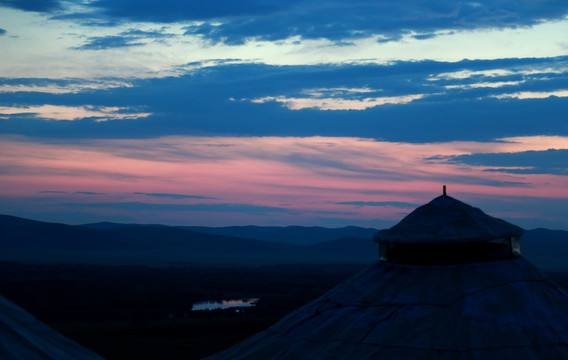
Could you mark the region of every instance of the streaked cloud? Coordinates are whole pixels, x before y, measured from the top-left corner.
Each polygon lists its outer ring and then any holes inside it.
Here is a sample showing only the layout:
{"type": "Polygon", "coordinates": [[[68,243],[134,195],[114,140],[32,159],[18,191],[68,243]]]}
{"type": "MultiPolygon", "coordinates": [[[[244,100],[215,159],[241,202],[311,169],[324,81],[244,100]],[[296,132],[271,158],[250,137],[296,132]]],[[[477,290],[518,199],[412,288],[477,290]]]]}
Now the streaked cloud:
{"type": "Polygon", "coordinates": [[[87,191],[75,191],[74,194],[83,195],[104,195],[104,193],[93,192],[87,191]]]}
{"type": "Polygon", "coordinates": [[[568,11],[565,4],[557,0],[545,3],[520,2],[508,0],[497,3],[483,0],[475,3],[450,3],[443,1],[432,1],[427,4],[414,0],[405,0],[394,3],[390,1],[360,1],[356,3],[338,0],[324,3],[313,1],[289,1],[285,3],[269,3],[252,0],[236,3],[223,0],[210,1],[206,3],[191,1],[169,0],[160,7],[148,1],[124,1],[98,0],[89,4],[93,12],[102,17],[134,21],[162,23],[181,21],[199,21],[188,28],[188,32],[200,35],[214,43],[241,44],[250,39],[276,41],[298,36],[302,39],[329,39],[334,41],[367,37],[377,33],[393,39],[412,30],[416,39],[429,39],[436,36],[436,30],[470,30],[478,28],[513,28],[536,25],[544,21],[562,19],[568,11]]]}
{"type": "Polygon", "coordinates": [[[519,99],[540,99],[552,97],[568,97],[568,90],[556,90],[554,91],[539,92],[533,91],[525,91],[513,93],[505,94],[493,95],[491,96],[500,99],[514,98],[519,99]]]}
{"type": "Polygon", "coordinates": [[[551,3],[519,4],[510,0],[497,4],[485,0],[478,8],[465,4],[429,3],[407,0],[395,4],[389,1],[365,1],[356,3],[338,0],[328,3],[313,1],[270,5],[260,1],[250,1],[244,6],[214,1],[217,6],[170,0],[161,7],[145,1],[126,1],[62,2],[35,13],[24,12],[16,5],[4,9],[5,22],[2,26],[14,36],[2,36],[2,47],[9,54],[0,65],[0,73],[10,77],[152,78],[179,75],[179,68],[187,63],[221,59],[235,59],[275,65],[300,65],[362,63],[388,64],[394,61],[438,60],[455,62],[465,59],[494,59],[562,56],[566,54],[565,45],[555,37],[568,31],[567,6],[555,0],[551,3]]]}
{"type": "Polygon", "coordinates": [[[25,83],[20,83],[13,81],[9,84],[4,84],[0,85],[0,93],[36,92],[38,93],[61,94],[75,94],[86,91],[101,90],[105,90],[123,87],[132,87],[131,83],[119,80],[81,81],[66,81],[62,83],[38,80],[36,84],[26,80],[25,83]]]}
{"type": "Polygon", "coordinates": [[[173,37],[175,37],[175,34],[167,33],[162,30],[155,30],[149,31],[137,29],[130,29],[115,35],[101,36],[89,37],[86,42],[79,46],[72,48],[76,50],[102,50],[112,48],[117,48],[137,46],[142,46],[159,39],[163,39],[173,37]]]}
{"type": "Polygon", "coordinates": [[[174,211],[209,212],[254,213],[262,214],[273,213],[288,213],[292,211],[283,207],[260,206],[240,203],[236,204],[221,203],[217,204],[178,204],[156,203],[132,202],[105,202],[103,203],[64,203],[59,205],[64,207],[85,209],[94,208],[108,208],[132,211],[174,211]]]}
{"type": "Polygon", "coordinates": [[[538,151],[542,151],[552,149],[560,150],[561,149],[568,149],[568,137],[564,136],[548,136],[543,135],[539,136],[532,136],[512,137],[497,139],[506,143],[508,151],[500,151],[503,152],[520,152],[529,150],[538,151]]]}
{"type": "Polygon", "coordinates": [[[545,204],[568,211],[560,200],[568,198],[563,158],[567,150],[568,64],[568,3],[563,0],[531,1],[517,0],[461,2],[408,0],[349,0],[267,2],[263,0],[228,1],[164,0],[22,1],[0,0],[0,75],[0,211],[17,214],[41,214],[51,220],[100,221],[158,222],[187,224],[188,219],[200,225],[256,224],[311,225],[384,224],[398,220],[409,208],[395,205],[424,203],[445,184],[465,201],[489,201],[508,217],[533,220],[551,213],[544,209],[545,204]]]}
{"type": "Polygon", "coordinates": [[[509,64],[508,68],[499,67],[497,64],[495,68],[476,70],[468,69],[449,72],[444,72],[433,75],[428,79],[433,81],[443,79],[450,80],[457,80],[487,78],[495,78],[519,75],[526,76],[536,75],[559,74],[568,73],[568,64],[566,59],[559,58],[558,61],[538,63],[522,61],[516,64],[509,64]]]}
{"type": "MultiPolygon", "coordinates": [[[[160,214],[166,223],[189,221],[189,214],[207,213],[242,214],[247,217],[223,217],[227,224],[272,223],[272,213],[282,214],[279,220],[287,223],[328,224],[331,219],[342,216],[341,224],[376,219],[395,221],[416,205],[423,203],[439,192],[442,184],[448,185],[451,193],[465,200],[492,196],[504,199],[530,197],[557,199],[568,198],[565,160],[568,149],[568,137],[549,137],[545,136],[499,139],[489,142],[449,142],[416,144],[373,140],[366,138],[325,137],[196,137],[179,136],[147,139],[84,140],[70,143],[33,143],[27,138],[3,138],[2,143],[0,181],[3,185],[0,196],[32,199],[38,193],[42,194],[43,207],[69,211],[79,208],[88,213],[154,219],[160,214]],[[72,197],[85,192],[86,183],[90,193],[98,196],[72,197]],[[559,150],[545,150],[553,146],[559,150]],[[216,194],[211,196],[191,194],[216,194]],[[141,201],[141,194],[148,201],[141,201]]],[[[208,224],[218,224],[216,219],[198,218],[208,224]]],[[[535,209],[524,209],[525,215],[535,209]]]]}
{"type": "Polygon", "coordinates": [[[23,90],[42,85],[44,92],[3,92],[1,107],[9,108],[20,115],[0,115],[26,121],[0,121],[0,132],[40,137],[55,136],[64,138],[83,137],[132,137],[165,136],[173,134],[191,135],[286,136],[311,136],[315,135],[361,137],[400,141],[423,142],[457,140],[484,140],[532,134],[568,135],[563,113],[568,97],[545,97],[528,102],[517,98],[498,98],[494,96],[510,93],[565,89],[568,73],[550,73],[535,75],[518,74],[496,77],[476,76],[472,78],[428,80],[438,74],[467,70],[471,72],[528,68],[551,68],[555,64],[566,64],[566,57],[552,58],[512,59],[485,61],[438,62],[434,61],[395,62],[387,65],[367,64],[296,66],[277,66],[243,62],[239,59],[189,63],[179,70],[186,74],[168,78],[93,81],[32,79],[0,79],[0,86],[26,86],[23,90]],[[89,121],[60,122],[59,126],[52,126],[34,114],[23,114],[26,108],[43,106],[45,103],[69,107],[68,112],[82,104],[97,104],[97,107],[82,110],[99,111],[103,108],[122,108],[114,113],[101,114],[89,121]],[[124,126],[119,122],[110,121],[93,124],[93,119],[118,118],[114,114],[134,117],[153,114],[139,119],[143,126],[124,126]],[[62,93],[67,83],[70,92],[62,93]],[[14,104],[21,104],[16,110],[14,104]]]}
{"type": "Polygon", "coordinates": [[[0,0],[0,6],[10,7],[26,11],[41,12],[50,12],[54,11],[59,10],[63,7],[62,1],[58,0],[0,0]]]}
{"type": "Polygon", "coordinates": [[[134,194],[139,195],[143,195],[153,197],[165,198],[182,199],[215,199],[214,197],[210,197],[199,195],[174,194],[162,193],[152,193],[134,192],[134,194]]]}
{"type": "Polygon", "coordinates": [[[87,43],[86,43],[73,49],[78,50],[98,50],[110,48],[115,48],[137,46],[141,46],[145,44],[135,40],[129,37],[117,36],[106,36],[104,37],[98,37],[90,38],[87,43]]]}
{"type": "Polygon", "coordinates": [[[471,71],[473,70],[463,70],[454,72],[442,73],[432,76],[429,80],[435,81],[440,79],[453,80],[461,80],[475,78],[490,78],[503,77],[517,75],[522,75],[553,74],[560,74],[568,72],[568,67],[536,69],[532,65],[530,69],[514,69],[516,70],[499,68],[494,69],[471,71]]]}
{"type": "Polygon", "coordinates": [[[45,105],[39,106],[15,107],[0,106],[0,115],[30,115],[37,118],[48,120],[63,121],[61,120],[71,121],[88,118],[94,119],[94,121],[99,122],[114,120],[136,119],[150,116],[152,113],[132,113],[130,108],[120,107],[101,107],[89,105],[75,107],[71,106],[45,105]]]}
{"type": "Polygon", "coordinates": [[[340,96],[346,94],[364,94],[381,92],[382,90],[371,89],[367,87],[359,88],[335,87],[337,88],[327,88],[305,89],[301,92],[305,94],[313,97],[336,96],[340,96]]]}
{"type": "Polygon", "coordinates": [[[315,98],[317,97],[308,98],[267,97],[250,100],[254,103],[264,103],[272,101],[282,103],[283,105],[291,110],[299,110],[309,108],[313,108],[321,110],[363,110],[387,104],[406,104],[418,99],[424,98],[425,94],[416,94],[412,95],[406,95],[394,97],[388,97],[366,98],[354,100],[338,98],[315,98]]]}
{"type": "MultiPolygon", "coordinates": [[[[486,88],[497,88],[507,86],[515,86],[520,84],[525,81],[502,81],[500,82],[486,82],[476,83],[457,85],[445,85],[445,89],[465,89],[486,88]]],[[[499,96],[494,96],[497,97],[499,96]]]]}
{"type": "Polygon", "coordinates": [[[343,205],[349,205],[361,207],[366,206],[376,206],[383,207],[385,206],[390,207],[409,208],[413,209],[421,205],[416,203],[411,203],[392,201],[384,201],[380,202],[372,201],[348,201],[344,202],[337,202],[334,204],[343,205]]]}
{"type": "Polygon", "coordinates": [[[483,167],[487,171],[523,174],[545,174],[568,175],[568,149],[552,149],[536,151],[532,150],[531,151],[504,153],[495,153],[473,154],[450,157],[449,161],[457,163],[468,164],[483,167]]]}

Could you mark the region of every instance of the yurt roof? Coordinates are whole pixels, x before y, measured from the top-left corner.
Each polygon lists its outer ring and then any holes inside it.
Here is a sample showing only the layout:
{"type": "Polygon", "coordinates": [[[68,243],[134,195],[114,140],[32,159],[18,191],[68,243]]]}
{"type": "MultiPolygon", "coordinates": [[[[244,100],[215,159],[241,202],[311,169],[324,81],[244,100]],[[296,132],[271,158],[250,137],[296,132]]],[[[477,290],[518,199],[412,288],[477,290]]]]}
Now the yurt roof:
{"type": "Polygon", "coordinates": [[[102,360],[103,358],[60,334],[56,331],[41,322],[17,305],[0,295],[0,359],[24,359],[28,360],[43,359],[72,360],[78,359],[91,360],[102,360]]]}
{"type": "Polygon", "coordinates": [[[314,359],[436,359],[459,360],[568,359],[568,294],[523,258],[445,266],[426,266],[391,264],[380,261],[363,273],[348,280],[317,299],[292,313],[268,329],[218,354],[211,356],[207,360],[314,359]]]}
{"type": "Polygon", "coordinates": [[[510,237],[521,237],[522,229],[501,219],[496,218],[486,214],[479,209],[446,195],[441,195],[428,203],[417,208],[397,224],[389,229],[379,231],[374,237],[374,241],[379,242],[414,243],[452,243],[479,242],[510,237]]]}
{"type": "MultiPolygon", "coordinates": [[[[424,265],[402,264],[379,261],[364,272],[353,277],[332,289],[319,298],[293,312],[268,329],[224,351],[207,358],[208,360],[313,359],[382,359],[507,360],[568,359],[568,293],[522,257],[514,257],[505,259],[442,265],[424,265]]],[[[521,228],[489,216],[477,209],[444,195],[416,210],[395,227],[379,233],[379,241],[389,240],[418,242],[435,240],[441,243],[457,240],[478,241],[521,235],[521,228]]]]}

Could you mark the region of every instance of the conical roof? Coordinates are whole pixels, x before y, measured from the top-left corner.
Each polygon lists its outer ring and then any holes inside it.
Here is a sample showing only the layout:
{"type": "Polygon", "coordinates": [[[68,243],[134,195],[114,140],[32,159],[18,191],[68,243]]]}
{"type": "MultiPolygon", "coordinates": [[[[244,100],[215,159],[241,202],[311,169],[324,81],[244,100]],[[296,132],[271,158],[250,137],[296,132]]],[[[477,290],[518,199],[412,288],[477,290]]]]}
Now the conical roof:
{"type": "Polygon", "coordinates": [[[441,195],[428,203],[417,208],[396,225],[389,229],[379,231],[374,237],[374,241],[379,242],[414,243],[458,243],[487,241],[512,237],[521,237],[522,229],[503,220],[488,215],[479,209],[446,195],[441,195]]]}
{"type": "MultiPolygon", "coordinates": [[[[379,359],[383,360],[406,359],[486,360],[490,359],[507,360],[568,359],[568,293],[522,257],[510,257],[505,259],[440,265],[420,265],[379,261],[364,272],[335,287],[319,298],[293,312],[268,329],[222,352],[207,358],[209,360],[312,359],[379,359]]],[[[455,240],[481,241],[520,235],[520,228],[489,216],[479,210],[449,197],[443,196],[418,209],[393,228],[378,234],[378,240],[418,241],[434,239],[441,244],[455,240]]]]}
{"type": "Polygon", "coordinates": [[[424,266],[395,264],[379,262],[361,274],[350,279],[331,290],[321,297],[290,314],[268,329],[222,352],[206,359],[210,360],[233,360],[350,359],[365,360],[369,359],[396,360],[402,359],[489,360],[493,359],[504,360],[568,359],[568,293],[522,258],[504,260],[443,266],[424,266]]]}
{"type": "Polygon", "coordinates": [[[100,356],[65,337],[53,329],[44,324],[23,309],[0,295],[0,359],[12,359],[16,360],[25,359],[29,360],[40,359],[74,360],[78,359],[91,360],[104,360],[100,356]]]}

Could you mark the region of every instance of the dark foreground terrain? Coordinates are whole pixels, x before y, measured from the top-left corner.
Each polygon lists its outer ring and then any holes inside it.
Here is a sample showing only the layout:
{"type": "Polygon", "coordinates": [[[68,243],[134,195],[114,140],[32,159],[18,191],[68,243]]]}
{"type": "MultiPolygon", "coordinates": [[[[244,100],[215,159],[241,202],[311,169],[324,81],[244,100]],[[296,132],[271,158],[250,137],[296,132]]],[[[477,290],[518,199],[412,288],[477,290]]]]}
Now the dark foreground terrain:
{"type": "MultiPolygon", "coordinates": [[[[105,223],[76,226],[42,222],[0,214],[0,293],[64,334],[109,359],[198,359],[223,349],[269,326],[288,313],[313,299],[378,259],[378,247],[371,239],[376,230],[353,227],[334,229],[311,227],[230,227],[226,228],[174,227],[159,225],[136,225],[105,223]],[[233,310],[191,312],[192,304],[199,301],[239,299],[259,298],[258,306],[237,312],[233,310]],[[297,263],[304,265],[275,265],[297,263]]],[[[568,286],[567,259],[568,253],[568,232],[542,229],[526,230],[521,240],[523,255],[537,266],[546,270],[563,285],[568,286]]]]}
{"type": "MultiPolygon", "coordinates": [[[[221,350],[270,326],[283,316],[315,298],[350,276],[365,269],[367,265],[309,265],[305,264],[246,267],[205,267],[195,266],[160,268],[137,266],[52,265],[33,265],[4,262],[0,264],[0,294],[15,302],[68,337],[93,350],[108,359],[198,359],[221,350]],[[207,300],[236,299],[259,298],[258,306],[238,311],[234,309],[191,312],[192,303],[207,300]]],[[[547,273],[568,289],[568,272],[547,273]]]]}
{"type": "Polygon", "coordinates": [[[198,359],[221,350],[271,325],[283,316],[316,297],[353,274],[364,269],[366,265],[281,265],[250,267],[182,267],[156,268],[137,266],[51,265],[28,265],[6,262],[0,264],[0,294],[15,302],[63,334],[109,359],[198,359]],[[258,306],[237,312],[233,310],[191,311],[192,303],[207,300],[237,299],[242,298],[260,298],[258,306]]]}

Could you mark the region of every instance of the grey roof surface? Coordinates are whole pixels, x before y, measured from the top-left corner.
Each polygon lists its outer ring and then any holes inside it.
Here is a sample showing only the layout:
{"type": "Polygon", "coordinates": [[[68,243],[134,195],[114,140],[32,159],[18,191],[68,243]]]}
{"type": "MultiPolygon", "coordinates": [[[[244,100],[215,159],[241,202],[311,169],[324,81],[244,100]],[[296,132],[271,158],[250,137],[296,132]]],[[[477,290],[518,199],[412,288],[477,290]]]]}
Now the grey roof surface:
{"type": "Polygon", "coordinates": [[[488,215],[479,209],[446,195],[442,195],[434,199],[429,203],[419,207],[390,229],[381,230],[374,236],[374,241],[379,242],[412,243],[450,243],[479,242],[510,237],[521,237],[522,229],[503,220],[488,215]]]}
{"type": "Polygon", "coordinates": [[[63,336],[53,329],[42,323],[30,314],[4,297],[0,296],[0,359],[34,360],[38,359],[77,360],[75,359],[90,360],[101,360],[104,359],[91,351],[63,336]]]}
{"type": "Polygon", "coordinates": [[[208,360],[271,359],[281,360],[288,359],[453,359],[457,360],[568,359],[568,294],[560,287],[523,258],[453,265],[427,266],[392,264],[380,262],[329,291],[321,297],[293,312],[268,329],[222,352],[207,358],[208,360]]]}

